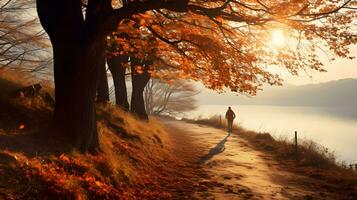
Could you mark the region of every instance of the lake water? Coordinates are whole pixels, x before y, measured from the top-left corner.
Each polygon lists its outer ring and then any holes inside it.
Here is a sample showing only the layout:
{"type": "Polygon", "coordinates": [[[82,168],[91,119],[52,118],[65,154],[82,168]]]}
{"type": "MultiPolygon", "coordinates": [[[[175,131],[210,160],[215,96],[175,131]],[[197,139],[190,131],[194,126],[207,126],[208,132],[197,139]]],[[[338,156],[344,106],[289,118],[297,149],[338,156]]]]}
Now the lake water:
{"type": "MultiPolygon", "coordinates": [[[[357,108],[348,108],[344,107],[334,108],[310,107],[267,106],[261,106],[241,105],[237,106],[231,105],[232,109],[236,112],[237,117],[234,123],[237,123],[247,129],[259,132],[268,132],[277,137],[281,136],[294,138],[294,131],[298,131],[298,138],[310,139],[326,147],[331,151],[334,151],[338,160],[350,163],[357,163],[357,108]]],[[[218,114],[224,117],[227,107],[223,105],[203,105],[196,110],[185,114],[186,118],[209,117],[218,114]]]]}

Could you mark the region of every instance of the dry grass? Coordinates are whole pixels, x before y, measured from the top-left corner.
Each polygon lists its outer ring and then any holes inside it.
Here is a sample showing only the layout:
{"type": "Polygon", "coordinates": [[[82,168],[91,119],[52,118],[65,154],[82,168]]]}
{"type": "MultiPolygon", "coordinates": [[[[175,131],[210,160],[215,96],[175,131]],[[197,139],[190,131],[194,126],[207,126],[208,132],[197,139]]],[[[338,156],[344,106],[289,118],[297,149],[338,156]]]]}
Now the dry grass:
{"type": "Polygon", "coordinates": [[[131,116],[110,106],[98,108],[98,115],[102,118],[98,123],[100,138],[100,144],[102,152],[97,155],[84,155],[64,146],[61,140],[54,139],[44,136],[46,129],[38,128],[36,132],[30,129],[17,132],[1,132],[0,137],[12,137],[6,140],[10,143],[0,143],[0,155],[8,159],[0,168],[0,177],[6,177],[6,179],[0,179],[0,198],[11,199],[88,199],[145,199],[150,198],[165,199],[170,197],[170,193],[161,188],[165,187],[158,181],[157,176],[162,172],[157,170],[158,164],[164,159],[171,159],[166,148],[166,135],[158,122],[138,122],[131,116]],[[43,149],[37,147],[43,146],[53,144],[43,149]],[[26,191],[23,195],[20,191],[26,191]],[[115,113],[109,115],[110,111],[115,113]],[[101,115],[108,115],[107,118],[101,115]]]}
{"type": "Polygon", "coordinates": [[[0,70],[0,101],[4,104],[18,104],[18,106],[24,106],[30,109],[38,109],[41,107],[46,106],[44,99],[45,93],[47,93],[54,97],[54,89],[53,84],[49,81],[37,81],[35,78],[28,74],[14,71],[10,70],[2,69],[4,70],[0,70]],[[14,98],[14,91],[18,90],[25,87],[32,85],[37,83],[41,84],[42,89],[41,89],[39,98],[14,98]]]}
{"type": "Polygon", "coordinates": [[[0,89],[1,91],[6,93],[7,92],[13,91],[22,87],[33,84],[34,80],[31,76],[27,74],[21,73],[6,69],[2,69],[1,71],[0,69],[0,89]]]}
{"type": "MultiPolygon", "coordinates": [[[[63,138],[52,133],[50,126],[51,122],[52,108],[46,105],[41,95],[33,98],[14,98],[9,95],[3,95],[0,101],[0,199],[166,199],[171,197],[169,186],[173,187],[180,182],[167,175],[164,163],[170,162],[175,163],[169,152],[171,146],[164,129],[158,121],[154,118],[147,122],[137,121],[134,117],[111,105],[104,105],[98,106],[97,114],[101,151],[98,155],[84,155],[77,152],[70,147],[63,138]]],[[[34,82],[20,75],[16,75],[11,72],[0,72],[0,94],[8,94],[18,89],[34,82]]]]}
{"type": "MultiPolygon", "coordinates": [[[[298,159],[300,165],[329,169],[330,168],[340,168],[344,166],[337,162],[333,153],[328,151],[328,149],[317,143],[311,140],[298,140],[298,151],[296,155],[295,146],[293,140],[288,138],[284,137],[275,138],[268,133],[259,133],[243,129],[242,127],[235,125],[233,127],[234,131],[260,149],[267,151],[272,152],[279,156],[279,158],[289,160],[294,160],[298,159]]],[[[225,129],[228,127],[224,119],[220,119],[219,115],[215,115],[211,117],[206,119],[200,118],[193,120],[187,120],[196,123],[211,126],[217,128],[221,128],[225,129]]]]}
{"type": "MultiPolygon", "coordinates": [[[[344,163],[337,162],[333,153],[328,151],[328,149],[313,141],[309,140],[299,140],[298,145],[298,153],[296,154],[295,148],[293,140],[285,137],[275,138],[268,133],[258,133],[244,129],[234,124],[233,133],[237,134],[248,141],[252,146],[258,150],[263,151],[272,155],[287,169],[297,173],[299,173],[312,178],[324,187],[331,192],[336,191],[336,194],[343,194],[347,196],[357,196],[357,172],[344,163]]],[[[218,114],[207,119],[198,118],[200,119],[191,120],[183,119],[192,123],[196,123],[213,127],[218,128],[226,129],[227,126],[225,122],[221,123],[218,114]]]]}
{"type": "Polygon", "coordinates": [[[42,87],[41,92],[43,93],[47,92],[51,94],[52,95],[54,95],[54,87],[51,81],[47,81],[43,80],[39,81],[32,76],[28,74],[15,71],[7,69],[4,69],[0,70],[0,98],[9,97],[12,92],[24,87],[38,83],[40,83],[42,87]]]}

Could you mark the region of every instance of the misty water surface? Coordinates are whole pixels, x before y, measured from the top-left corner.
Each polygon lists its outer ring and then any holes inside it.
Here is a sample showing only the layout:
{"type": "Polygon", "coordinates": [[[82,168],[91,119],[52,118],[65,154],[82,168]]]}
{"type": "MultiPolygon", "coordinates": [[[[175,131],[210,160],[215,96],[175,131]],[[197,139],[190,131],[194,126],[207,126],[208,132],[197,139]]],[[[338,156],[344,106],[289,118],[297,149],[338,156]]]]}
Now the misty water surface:
{"type": "MultiPolygon", "coordinates": [[[[238,106],[232,105],[232,108],[235,112],[237,116],[235,122],[247,129],[262,132],[268,132],[277,137],[283,136],[293,138],[294,136],[294,131],[298,131],[299,138],[311,139],[327,147],[330,151],[334,151],[338,160],[350,163],[357,163],[357,109],[347,107],[331,108],[309,107],[268,106],[258,106],[244,105],[238,106]]],[[[227,106],[217,105],[202,105],[197,110],[184,115],[188,118],[207,117],[217,114],[224,116],[227,106]]]]}

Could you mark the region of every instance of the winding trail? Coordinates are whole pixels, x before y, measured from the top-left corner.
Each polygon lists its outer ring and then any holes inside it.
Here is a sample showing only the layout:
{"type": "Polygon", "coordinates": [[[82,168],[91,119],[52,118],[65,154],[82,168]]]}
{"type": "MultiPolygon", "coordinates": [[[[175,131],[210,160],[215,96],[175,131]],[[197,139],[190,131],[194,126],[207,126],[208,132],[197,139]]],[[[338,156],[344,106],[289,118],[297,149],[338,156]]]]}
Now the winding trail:
{"type": "Polygon", "coordinates": [[[238,133],[229,134],[222,130],[200,125],[176,121],[166,120],[164,123],[170,131],[170,135],[176,147],[177,156],[186,161],[190,162],[204,170],[207,175],[200,177],[199,183],[206,183],[207,191],[198,191],[193,195],[198,199],[313,199],[318,199],[313,191],[309,191],[309,187],[299,184],[308,177],[305,177],[282,170],[278,162],[274,160],[271,156],[253,149],[248,142],[241,138],[238,133]]]}

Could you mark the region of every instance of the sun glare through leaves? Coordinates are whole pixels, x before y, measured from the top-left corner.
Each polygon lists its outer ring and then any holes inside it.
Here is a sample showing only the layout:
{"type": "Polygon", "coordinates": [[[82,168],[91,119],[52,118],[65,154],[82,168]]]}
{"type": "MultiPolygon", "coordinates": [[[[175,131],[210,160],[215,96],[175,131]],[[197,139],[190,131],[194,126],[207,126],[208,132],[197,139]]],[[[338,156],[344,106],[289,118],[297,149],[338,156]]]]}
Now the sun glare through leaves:
{"type": "Polygon", "coordinates": [[[271,34],[270,43],[272,47],[277,48],[281,48],[285,46],[287,41],[286,42],[286,37],[283,31],[284,30],[276,29],[271,32],[271,34]]]}

